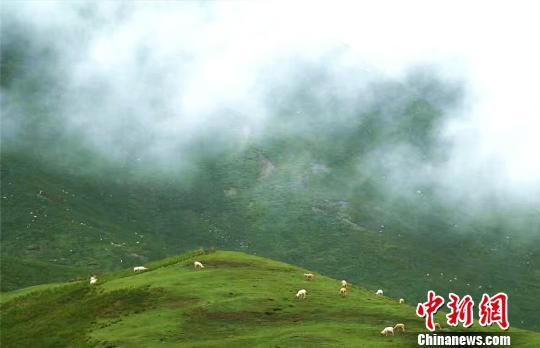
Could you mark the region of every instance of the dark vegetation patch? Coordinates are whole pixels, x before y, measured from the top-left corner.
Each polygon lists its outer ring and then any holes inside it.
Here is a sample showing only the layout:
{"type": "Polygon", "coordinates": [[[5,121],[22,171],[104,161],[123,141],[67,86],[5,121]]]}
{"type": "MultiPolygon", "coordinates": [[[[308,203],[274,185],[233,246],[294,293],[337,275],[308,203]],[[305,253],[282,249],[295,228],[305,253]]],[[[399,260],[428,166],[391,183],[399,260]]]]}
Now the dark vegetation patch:
{"type": "Polygon", "coordinates": [[[165,301],[164,304],[166,307],[170,307],[179,308],[188,307],[196,304],[200,301],[197,299],[171,299],[165,301]]]}
{"type": "Polygon", "coordinates": [[[274,267],[269,267],[271,268],[266,268],[266,270],[271,271],[289,272],[298,272],[298,269],[290,267],[282,267],[278,268],[274,267]]]}
{"type": "Polygon", "coordinates": [[[2,318],[0,329],[0,342],[3,347],[66,347],[87,347],[91,346],[86,340],[86,333],[99,318],[118,319],[123,315],[141,312],[150,306],[161,294],[163,290],[144,288],[118,290],[106,293],[101,293],[86,284],[73,284],[67,286],[50,289],[13,299],[0,307],[0,311],[2,318]]]}
{"type": "Polygon", "coordinates": [[[210,319],[223,320],[242,320],[259,319],[264,317],[261,312],[251,311],[233,311],[229,312],[207,312],[206,317],[210,319]]]}
{"type": "MultiPolygon", "coordinates": [[[[274,322],[278,321],[283,322],[344,322],[364,324],[380,323],[383,324],[388,322],[395,323],[402,322],[403,318],[389,316],[384,313],[363,313],[356,310],[346,310],[334,311],[322,310],[314,312],[290,313],[278,307],[274,307],[259,311],[246,310],[232,311],[211,311],[198,310],[194,316],[201,316],[209,320],[247,321],[256,322],[262,322],[269,321],[274,322]]],[[[417,324],[420,325],[420,320],[417,324]]]]}

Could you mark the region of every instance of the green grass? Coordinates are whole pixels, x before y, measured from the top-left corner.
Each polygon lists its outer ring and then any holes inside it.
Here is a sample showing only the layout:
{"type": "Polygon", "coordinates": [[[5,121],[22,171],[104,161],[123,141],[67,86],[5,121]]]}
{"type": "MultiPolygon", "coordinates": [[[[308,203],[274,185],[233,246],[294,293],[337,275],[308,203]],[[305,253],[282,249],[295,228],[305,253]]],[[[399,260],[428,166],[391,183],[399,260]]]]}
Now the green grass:
{"type": "MultiPolygon", "coordinates": [[[[91,287],[87,280],[61,284],[46,285],[5,293],[2,298],[1,342],[3,347],[179,347],[379,347],[416,346],[417,333],[425,331],[422,320],[416,316],[413,306],[399,304],[396,299],[375,296],[373,291],[354,285],[349,290],[348,297],[342,298],[339,294],[339,281],[317,274],[314,281],[303,280],[304,269],[280,262],[238,252],[218,251],[197,251],[149,264],[150,271],[137,275],[128,270],[110,274],[98,274],[99,283],[91,287]],[[380,337],[381,328],[399,323],[406,323],[407,332],[393,337],[380,337]],[[302,287],[308,290],[307,300],[299,300],[293,295],[302,287]],[[194,260],[201,260],[206,266],[202,271],[194,271],[192,264],[194,260]]],[[[512,328],[508,331],[517,347],[532,347],[540,345],[540,334],[512,328]]],[[[500,331],[496,329],[475,327],[467,331],[500,331]]],[[[439,313],[438,321],[444,322],[443,313],[439,313]]]]}

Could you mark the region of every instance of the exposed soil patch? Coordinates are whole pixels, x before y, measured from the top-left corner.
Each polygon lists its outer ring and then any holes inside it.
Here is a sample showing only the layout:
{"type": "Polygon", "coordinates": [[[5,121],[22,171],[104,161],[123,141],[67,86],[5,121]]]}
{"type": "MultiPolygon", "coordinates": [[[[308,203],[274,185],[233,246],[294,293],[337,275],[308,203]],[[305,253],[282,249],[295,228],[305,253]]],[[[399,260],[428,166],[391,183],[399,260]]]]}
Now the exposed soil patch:
{"type": "Polygon", "coordinates": [[[263,180],[269,177],[273,172],[275,168],[274,164],[262,154],[259,154],[259,159],[260,169],[259,180],[263,180]]]}

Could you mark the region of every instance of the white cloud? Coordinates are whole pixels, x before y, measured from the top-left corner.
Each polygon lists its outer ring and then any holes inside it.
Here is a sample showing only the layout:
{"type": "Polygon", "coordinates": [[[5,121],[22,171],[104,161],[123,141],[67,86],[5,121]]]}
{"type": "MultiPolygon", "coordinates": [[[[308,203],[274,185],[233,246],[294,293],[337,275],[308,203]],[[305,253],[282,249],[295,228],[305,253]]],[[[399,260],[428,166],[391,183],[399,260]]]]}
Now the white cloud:
{"type": "Polygon", "coordinates": [[[401,77],[410,66],[424,63],[437,66],[443,77],[464,78],[468,83],[468,102],[462,110],[454,110],[445,134],[454,146],[447,172],[476,178],[480,182],[489,182],[491,188],[510,192],[540,192],[540,98],[537,85],[540,80],[540,47],[537,43],[540,30],[539,5],[534,1],[399,1],[257,2],[239,1],[189,2],[87,3],[83,5],[93,9],[95,21],[78,16],[79,7],[63,2],[35,2],[8,5],[8,12],[31,24],[37,31],[65,35],[50,38],[63,46],[71,96],[77,101],[66,107],[70,127],[84,131],[89,141],[107,151],[114,143],[116,133],[135,117],[148,133],[162,140],[151,143],[147,152],[163,154],[189,142],[192,136],[208,123],[232,122],[244,135],[263,126],[267,111],[260,103],[260,93],[265,89],[257,79],[259,72],[277,62],[293,57],[316,62],[335,47],[347,47],[339,61],[344,66],[374,69],[392,77],[401,77]],[[97,87],[102,93],[98,100],[86,99],[84,92],[97,87]],[[213,111],[231,107],[237,114],[224,121],[223,114],[213,111]]]}

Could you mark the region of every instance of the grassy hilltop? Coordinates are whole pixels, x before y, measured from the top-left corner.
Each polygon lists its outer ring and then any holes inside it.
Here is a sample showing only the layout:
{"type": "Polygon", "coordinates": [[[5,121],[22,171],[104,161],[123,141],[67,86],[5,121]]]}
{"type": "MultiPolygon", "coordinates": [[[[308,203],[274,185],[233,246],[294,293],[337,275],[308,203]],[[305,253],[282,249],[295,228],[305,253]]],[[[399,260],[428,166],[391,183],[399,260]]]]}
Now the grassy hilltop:
{"type": "MultiPolygon", "coordinates": [[[[303,280],[304,269],[268,259],[237,252],[217,251],[201,251],[189,253],[148,264],[150,271],[136,275],[130,270],[109,274],[98,274],[98,285],[90,286],[87,279],[68,283],[44,285],[4,293],[1,300],[2,336],[2,347],[83,347],[87,346],[110,347],[308,347],[379,347],[416,346],[416,333],[425,332],[423,321],[415,315],[414,303],[400,305],[397,300],[402,294],[392,292],[383,298],[375,296],[373,291],[353,285],[344,299],[339,294],[339,281],[317,274],[314,281],[303,280]],[[382,327],[405,322],[408,332],[392,337],[381,337],[379,333],[382,327]],[[308,289],[307,300],[297,300],[294,295],[299,288],[308,289]],[[207,267],[201,271],[193,271],[193,260],[201,260],[207,267]]],[[[540,334],[510,328],[514,347],[533,347],[540,345],[540,334]]],[[[443,313],[439,313],[438,321],[444,323],[443,313]]],[[[487,331],[475,325],[472,330],[487,331]]]]}

